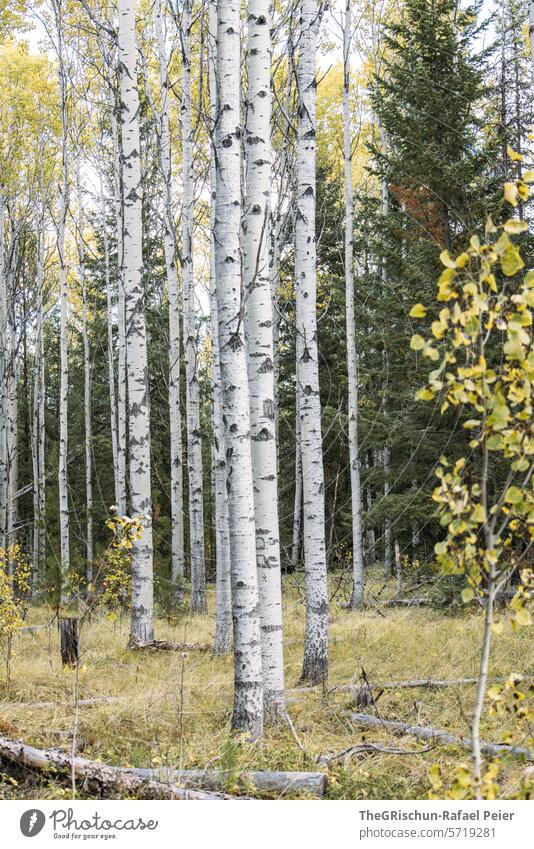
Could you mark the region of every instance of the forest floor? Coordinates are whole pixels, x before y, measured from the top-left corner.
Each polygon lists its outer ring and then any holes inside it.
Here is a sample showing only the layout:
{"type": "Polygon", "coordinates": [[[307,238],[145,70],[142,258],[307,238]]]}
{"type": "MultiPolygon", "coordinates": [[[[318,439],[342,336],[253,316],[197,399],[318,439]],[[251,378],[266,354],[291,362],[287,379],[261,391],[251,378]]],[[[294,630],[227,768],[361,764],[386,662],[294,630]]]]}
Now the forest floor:
{"type": "MultiPolygon", "coordinates": [[[[82,626],[79,698],[117,697],[121,700],[79,706],[77,752],[84,757],[116,765],[244,770],[325,770],[329,775],[328,797],[351,799],[408,799],[429,797],[429,767],[439,763],[448,776],[459,763],[469,763],[469,751],[459,747],[438,745],[421,754],[427,742],[378,728],[361,728],[350,721],[351,697],[347,691],[326,692],[318,688],[295,694],[301,669],[304,614],[300,576],[285,579],[285,652],[288,707],[295,733],[285,724],[267,729],[263,741],[255,745],[231,742],[229,733],[232,701],[232,657],[196,652],[132,652],[127,649],[128,619],[112,622],[100,615],[82,626]],[[322,767],[315,763],[316,756],[337,752],[363,741],[408,750],[407,754],[372,753],[322,767]]],[[[387,607],[383,600],[355,614],[339,605],[339,592],[332,602],[330,634],[330,675],[327,688],[358,681],[362,667],[379,694],[381,683],[418,678],[451,679],[477,676],[482,620],[480,610],[460,610],[452,615],[429,607],[387,607]]],[[[5,674],[0,675],[0,734],[42,748],[56,747],[68,749],[73,720],[72,702],[75,673],[62,669],[55,627],[22,632],[14,638],[10,693],[6,691],[5,674]],[[27,704],[41,701],[58,703],[51,707],[27,704]]],[[[460,736],[469,734],[469,719],[475,692],[474,685],[441,689],[386,689],[377,702],[382,717],[438,728],[460,736]]],[[[506,676],[513,672],[534,673],[534,628],[505,629],[494,641],[491,675],[506,676]]],[[[49,775],[42,777],[12,771],[0,765],[0,798],[64,798],[70,795],[69,783],[49,775]]],[[[210,616],[185,617],[172,625],[162,618],[156,622],[156,638],[191,643],[212,643],[214,628],[214,594],[210,587],[210,616]]],[[[486,715],[482,733],[485,741],[523,743],[521,732],[511,719],[486,715]]],[[[514,792],[526,765],[510,761],[502,766],[501,784],[504,798],[514,792]]],[[[51,611],[44,607],[30,610],[28,621],[46,623],[51,611]]],[[[91,794],[79,786],[79,797],[91,799],[91,794]]],[[[334,575],[332,591],[339,585],[334,575]]],[[[394,583],[385,593],[393,595],[394,583]]]]}

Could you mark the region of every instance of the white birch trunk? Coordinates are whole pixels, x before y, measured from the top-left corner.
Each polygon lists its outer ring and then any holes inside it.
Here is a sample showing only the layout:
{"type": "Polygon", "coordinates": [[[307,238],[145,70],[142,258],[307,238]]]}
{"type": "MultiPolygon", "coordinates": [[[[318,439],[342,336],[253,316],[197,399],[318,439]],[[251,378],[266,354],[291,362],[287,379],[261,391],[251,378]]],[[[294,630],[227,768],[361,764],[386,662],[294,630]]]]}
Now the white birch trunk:
{"type": "Polygon", "coordinates": [[[163,242],[168,292],[169,338],[169,408],[171,476],[171,578],[173,603],[181,605],[183,598],[184,566],[183,483],[182,437],[180,401],[180,303],[176,264],[176,251],[172,195],[171,149],[168,94],[168,61],[165,40],[164,15],[161,0],[156,0],[155,13],[155,25],[158,47],[159,71],[161,94],[160,119],[160,163],[164,187],[164,225],[163,242]]]}
{"type": "Polygon", "coordinates": [[[59,66],[60,100],[62,124],[61,171],[61,184],[57,244],[59,259],[60,340],[60,387],[59,410],[59,474],[60,550],[60,594],[62,604],[68,600],[67,589],[70,566],[68,479],[68,385],[69,381],[68,362],[68,305],[67,272],[65,249],[66,223],[68,208],[68,140],[67,115],[67,72],[64,61],[63,16],[62,0],[54,0],[56,19],[59,66]]]}
{"type": "Polygon", "coordinates": [[[269,263],[270,231],[270,196],[272,175],[271,124],[271,0],[248,0],[248,86],[245,140],[246,162],[246,204],[244,222],[244,278],[246,297],[246,326],[248,346],[248,370],[256,535],[256,546],[261,622],[264,703],[264,717],[271,720],[284,714],[284,683],[280,546],[279,539],[277,453],[276,446],[273,325],[273,315],[269,263]]]}
{"type": "Polygon", "coordinates": [[[352,159],[352,145],[350,99],[350,54],[352,34],[352,21],[351,0],[346,0],[346,6],[343,37],[344,78],[343,91],[344,163],[345,189],[345,284],[348,396],[348,427],[351,491],[353,551],[353,587],[350,605],[352,609],[358,609],[363,605],[364,573],[361,485],[358,434],[358,356],[356,347],[355,328],[354,251],[353,241],[354,209],[351,165],[352,159]]]}
{"type": "Polygon", "coordinates": [[[79,155],[76,164],[76,175],[78,214],[78,251],[82,304],[82,329],[84,373],[84,398],[85,462],[86,504],[86,565],[85,574],[87,586],[92,582],[94,553],[93,540],[93,488],[92,465],[92,431],[91,408],[91,368],[87,316],[87,294],[85,264],[84,229],[84,214],[79,162],[79,155]]]}
{"type": "Polygon", "coordinates": [[[217,50],[216,38],[217,30],[217,0],[209,0],[208,21],[208,81],[209,85],[211,133],[210,184],[211,199],[210,214],[210,276],[209,295],[210,299],[211,347],[212,419],[213,438],[212,453],[215,511],[216,579],[216,626],[214,646],[215,653],[227,653],[231,650],[232,632],[231,569],[228,500],[226,485],[227,469],[224,436],[223,407],[218,329],[216,258],[214,234],[216,217],[216,171],[214,141],[215,126],[217,117],[217,89],[216,72],[217,50]]]}
{"type": "Polygon", "coordinates": [[[5,253],[4,190],[0,182],[0,548],[5,548],[6,540],[7,496],[7,430],[6,426],[7,406],[7,370],[9,357],[7,327],[7,283],[5,269],[5,253]]]}
{"type": "Polygon", "coordinates": [[[139,105],[135,21],[135,0],[118,0],[119,25],[118,33],[122,142],[123,240],[123,278],[125,297],[128,397],[129,472],[131,511],[133,517],[142,517],[143,537],[135,542],[132,549],[132,603],[130,641],[132,645],[153,642],[153,558],[150,444],[149,396],[143,274],[142,192],[140,158],[139,105]]]}
{"type": "MultiPolygon", "coordinates": [[[[7,385],[7,467],[8,475],[7,498],[7,517],[6,540],[7,546],[15,545],[17,534],[18,506],[18,395],[17,387],[18,381],[18,373],[16,353],[17,349],[15,307],[14,279],[10,276],[8,314],[8,332],[10,339],[10,354],[8,366],[7,385]]],[[[10,575],[12,574],[13,564],[10,559],[8,566],[10,575]]]]}
{"type": "Polygon", "coordinates": [[[111,117],[114,157],[113,167],[114,181],[114,201],[117,241],[118,289],[117,307],[118,319],[117,408],[117,459],[118,493],[116,497],[118,515],[125,515],[127,507],[126,462],[127,456],[127,388],[126,363],[126,331],[125,298],[123,271],[123,208],[120,169],[120,145],[119,134],[115,112],[115,105],[112,101],[111,108],[111,117]]]}
{"type": "Polygon", "coordinates": [[[37,274],[36,278],[37,294],[37,309],[35,351],[33,369],[32,453],[34,490],[33,491],[33,576],[32,584],[34,589],[44,576],[45,550],[46,539],[45,534],[45,383],[43,298],[44,276],[44,252],[45,248],[44,231],[44,199],[38,224],[37,245],[37,274]]]}
{"type": "Polygon", "coordinates": [[[106,217],[106,207],[103,189],[102,175],[100,175],[101,224],[104,253],[104,263],[107,315],[107,356],[109,389],[110,421],[115,500],[115,505],[118,510],[121,499],[121,493],[118,452],[117,416],[117,409],[115,385],[114,343],[113,338],[113,303],[111,283],[109,245],[106,217]]]}
{"type": "Polygon", "coordinates": [[[186,381],[186,420],[189,496],[189,528],[191,563],[191,612],[207,612],[206,590],[203,504],[202,447],[200,417],[200,389],[198,377],[199,360],[198,339],[199,330],[196,318],[193,255],[192,251],[194,199],[193,164],[193,134],[191,112],[191,70],[190,65],[191,5],[190,0],[183,0],[181,19],[182,75],[181,119],[183,190],[182,225],[182,270],[184,301],[184,346],[186,381]]]}
{"type": "Polygon", "coordinates": [[[317,683],[326,681],[328,673],[328,596],[325,539],[324,474],[323,468],[316,304],[316,241],[315,224],[316,202],[316,84],[315,69],[319,15],[317,0],[302,0],[297,77],[299,94],[297,140],[297,207],[295,235],[296,332],[297,336],[297,379],[301,425],[301,447],[303,476],[304,554],[306,586],[306,624],[302,680],[317,683]]]}
{"type": "Polygon", "coordinates": [[[302,490],[303,486],[302,477],[301,432],[299,408],[299,395],[297,386],[295,402],[295,487],[294,492],[291,564],[292,570],[295,571],[299,562],[301,546],[302,516],[302,490]]]}
{"type": "Polygon", "coordinates": [[[216,136],[216,214],[215,237],[219,339],[225,427],[225,447],[228,465],[227,486],[228,490],[232,581],[232,604],[234,635],[234,705],[232,725],[235,730],[246,731],[254,737],[261,737],[263,729],[263,696],[260,623],[255,538],[254,503],[250,433],[250,415],[246,352],[243,328],[243,301],[240,255],[241,193],[240,52],[240,6],[238,0],[219,0],[217,8],[217,72],[219,103],[216,136]]]}

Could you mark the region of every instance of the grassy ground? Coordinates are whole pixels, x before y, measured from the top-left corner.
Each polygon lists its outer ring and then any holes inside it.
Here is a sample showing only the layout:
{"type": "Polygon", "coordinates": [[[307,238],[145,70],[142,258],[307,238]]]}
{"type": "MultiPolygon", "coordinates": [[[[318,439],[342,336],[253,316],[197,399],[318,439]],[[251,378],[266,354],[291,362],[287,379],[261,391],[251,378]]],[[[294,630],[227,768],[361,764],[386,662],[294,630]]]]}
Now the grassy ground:
{"type": "MultiPolygon", "coordinates": [[[[374,754],[329,768],[329,795],[333,798],[426,798],[429,790],[428,768],[438,762],[447,772],[468,759],[467,751],[439,745],[422,755],[423,741],[394,736],[382,729],[359,729],[349,721],[350,697],[346,692],[326,694],[316,690],[290,697],[288,708],[303,752],[286,725],[267,730],[263,741],[257,745],[232,744],[229,733],[232,698],[232,658],[190,652],[185,658],[176,652],[134,653],[127,650],[128,620],[113,623],[100,617],[83,626],[81,637],[80,699],[108,696],[126,697],[126,701],[79,707],[78,752],[86,757],[122,766],[166,765],[187,768],[204,768],[313,770],[316,755],[336,752],[363,740],[411,750],[407,755],[374,754]]],[[[476,675],[482,623],[480,612],[462,612],[453,616],[428,608],[369,607],[362,613],[350,613],[334,600],[331,608],[329,687],[358,680],[362,665],[371,681],[381,682],[427,677],[448,679],[476,675]]],[[[72,700],[74,673],[62,670],[56,629],[20,633],[14,640],[9,704],[4,675],[0,678],[0,734],[42,747],[67,747],[73,719],[72,700]],[[17,707],[16,702],[67,702],[50,708],[17,707]]],[[[461,735],[468,734],[474,687],[438,689],[385,690],[378,703],[382,717],[437,727],[461,735]]],[[[491,674],[534,673],[533,627],[512,631],[508,626],[495,640],[491,674]]],[[[301,665],[304,613],[297,579],[288,579],[285,586],[286,687],[297,688],[301,665]]],[[[212,642],[214,597],[210,595],[210,615],[192,618],[186,616],[172,626],[164,620],[157,620],[156,637],[178,641],[212,642]]],[[[70,793],[67,785],[53,779],[19,776],[17,785],[2,775],[0,789],[5,798],[59,798],[70,793]]],[[[510,734],[514,742],[523,742],[522,733],[510,720],[485,717],[482,737],[497,743],[510,734]]],[[[511,794],[525,766],[505,763],[501,777],[504,797],[511,794]]],[[[46,621],[51,612],[42,608],[30,612],[30,622],[46,621]]],[[[81,798],[88,793],[80,787],[81,798]]]]}

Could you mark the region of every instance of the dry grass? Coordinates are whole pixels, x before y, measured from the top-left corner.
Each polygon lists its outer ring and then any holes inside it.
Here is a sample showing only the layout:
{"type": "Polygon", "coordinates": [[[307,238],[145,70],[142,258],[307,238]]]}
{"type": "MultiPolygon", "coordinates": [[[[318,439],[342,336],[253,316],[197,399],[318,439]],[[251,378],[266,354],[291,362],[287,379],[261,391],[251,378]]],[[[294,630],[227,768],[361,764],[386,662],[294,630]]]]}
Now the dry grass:
{"type": "MultiPolygon", "coordinates": [[[[380,729],[362,730],[349,722],[349,697],[347,693],[324,694],[317,689],[290,700],[288,707],[304,754],[286,725],[269,729],[260,745],[233,744],[229,731],[232,700],[232,658],[191,652],[184,658],[176,652],[136,653],[127,650],[128,620],[114,624],[101,617],[83,625],[79,698],[84,699],[106,696],[121,696],[123,701],[79,707],[78,751],[87,757],[119,765],[164,765],[202,768],[315,769],[314,756],[339,751],[364,739],[415,751],[407,756],[376,754],[330,768],[330,796],[338,798],[426,798],[428,791],[428,766],[438,762],[448,769],[469,758],[467,752],[439,745],[426,754],[416,754],[423,743],[408,737],[398,738],[380,729]]],[[[369,609],[355,615],[332,602],[330,637],[331,658],[329,687],[357,680],[362,665],[372,681],[381,682],[420,677],[453,678],[476,675],[482,622],[480,612],[448,616],[434,609],[369,609]]],[[[72,702],[74,673],[62,670],[55,628],[19,634],[15,640],[10,701],[0,705],[0,733],[42,747],[67,746],[73,721],[72,702]],[[67,702],[50,708],[17,707],[13,702],[67,702]]],[[[460,735],[468,734],[474,686],[439,690],[386,690],[378,703],[383,717],[438,727],[460,735]]],[[[495,641],[491,673],[533,672],[533,628],[514,631],[508,628],[495,641]]],[[[302,656],[303,608],[294,578],[285,587],[286,687],[297,687],[302,656]]],[[[158,638],[189,642],[211,642],[215,619],[210,615],[192,618],[186,616],[173,626],[159,619],[156,628],[158,638]]],[[[4,793],[12,797],[59,796],[70,791],[56,781],[32,779],[30,784],[4,785],[4,793]]],[[[510,733],[514,742],[521,743],[523,730],[486,716],[484,738],[497,743],[510,733]]],[[[503,765],[503,796],[512,792],[524,767],[515,763],[503,765]]],[[[46,621],[50,611],[41,609],[31,612],[31,622],[46,621]]],[[[0,683],[2,699],[6,699],[5,678],[0,683]]],[[[210,611],[215,600],[210,594],[210,611]]]]}

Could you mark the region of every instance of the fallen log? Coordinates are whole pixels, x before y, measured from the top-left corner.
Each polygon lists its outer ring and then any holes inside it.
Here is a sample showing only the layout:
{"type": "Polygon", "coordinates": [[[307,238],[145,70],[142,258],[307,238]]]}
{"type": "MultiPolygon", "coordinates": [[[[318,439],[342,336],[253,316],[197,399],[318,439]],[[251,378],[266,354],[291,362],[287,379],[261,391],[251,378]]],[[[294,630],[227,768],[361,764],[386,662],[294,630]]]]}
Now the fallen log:
{"type": "MultiPolygon", "coordinates": [[[[235,782],[241,789],[246,791],[251,789],[261,792],[284,794],[290,792],[305,793],[309,796],[324,797],[327,786],[327,777],[325,773],[319,772],[245,771],[237,774],[223,770],[219,771],[191,770],[175,770],[165,768],[158,770],[157,774],[164,780],[172,780],[189,787],[200,787],[211,790],[220,790],[227,786],[229,781],[235,782]]],[[[152,769],[148,772],[154,773],[152,769]]]]}
{"type": "MultiPolygon", "coordinates": [[[[471,739],[467,737],[459,737],[444,731],[430,727],[418,726],[413,726],[408,723],[383,719],[366,714],[358,713],[353,713],[350,718],[355,723],[366,726],[379,727],[423,739],[434,740],[451,745],[457,745],[467,748],[471,747],[471,739]]],[[[482,742],[481,747],[481,753],[489,755],[509,754],[518,759],[534,762],[534,751],[523,747],[501,744],[488,743],[482,742]]]]}
{"type": "MultiPolygon", "coordinates": [[[[368,686],[372,691],[422,688],[437,689],[458,686],[474,685],[478,683],[478,678],[443,679],[419,679],[384,682],[370,682],[368,686]]],[[[319,687],[323,687],[323,684],[313,686],[301,687],[285,690],[290,699],[295,699],[302,694],[315,691],[319,687]]],[[[359,685],[354,683],[336,685],[326,690],[326,694],[338,692],[350,692],[358,690],[359,685]]],[[[488,682],[495,683],[503,683],[507,681],[509,676],[488,677],[488,682]]],[[[534,680],[534,675],[522,675],[523,680],[534,680]]]]}
{"type": "Polygon", "coordinates": [[[72,761],[70,755],[56,749],[41,750],[17,741],[11,741],[0,736],[0,756],[20,765],[43,770],[54,769],[62,774],[71,775],[73,766],[75,776],[97,783],[104,788],[130,791],[146,787],[151,791],[170,793],[166,798],[232,798],[221,793],[230,780],[245,792],[251,790],[281,794],[298,791],[317,798],[325,795],[327,784],[327,775],[321,772],[284,772],[250,771],[235,774],[222,770],[178,770],[166,767],[150,768],[116,767],[78,757],[72,761]]]}
{"type": "Polygon", "coordinates": [[[174,651],[187,652],[191,651],[204,652],[208,652],[212,651],[212,646],[209,644],[195,643],[179,643],[163,640],[155,640],[150,643],[142,644],[137,644],[130,647],[136,650],[165,651],[174,651]]]}
{"type": "Polygon", "coordinates": [[[190,789],[154,779],[154,771],[112,766],[78,757],[71,759],[70,755],[54,749],[42,750],[26,744],[0,737],[0,757],[18,766],[35,769],[41,772],[49,773],[53,771],[69,777],[73,774],[78,778],[97,785],[103,790],[126,793],[135,792],[141,790],[152,797],[181,800],[219,800],[233,798],[224,794],[190,789]]]}

